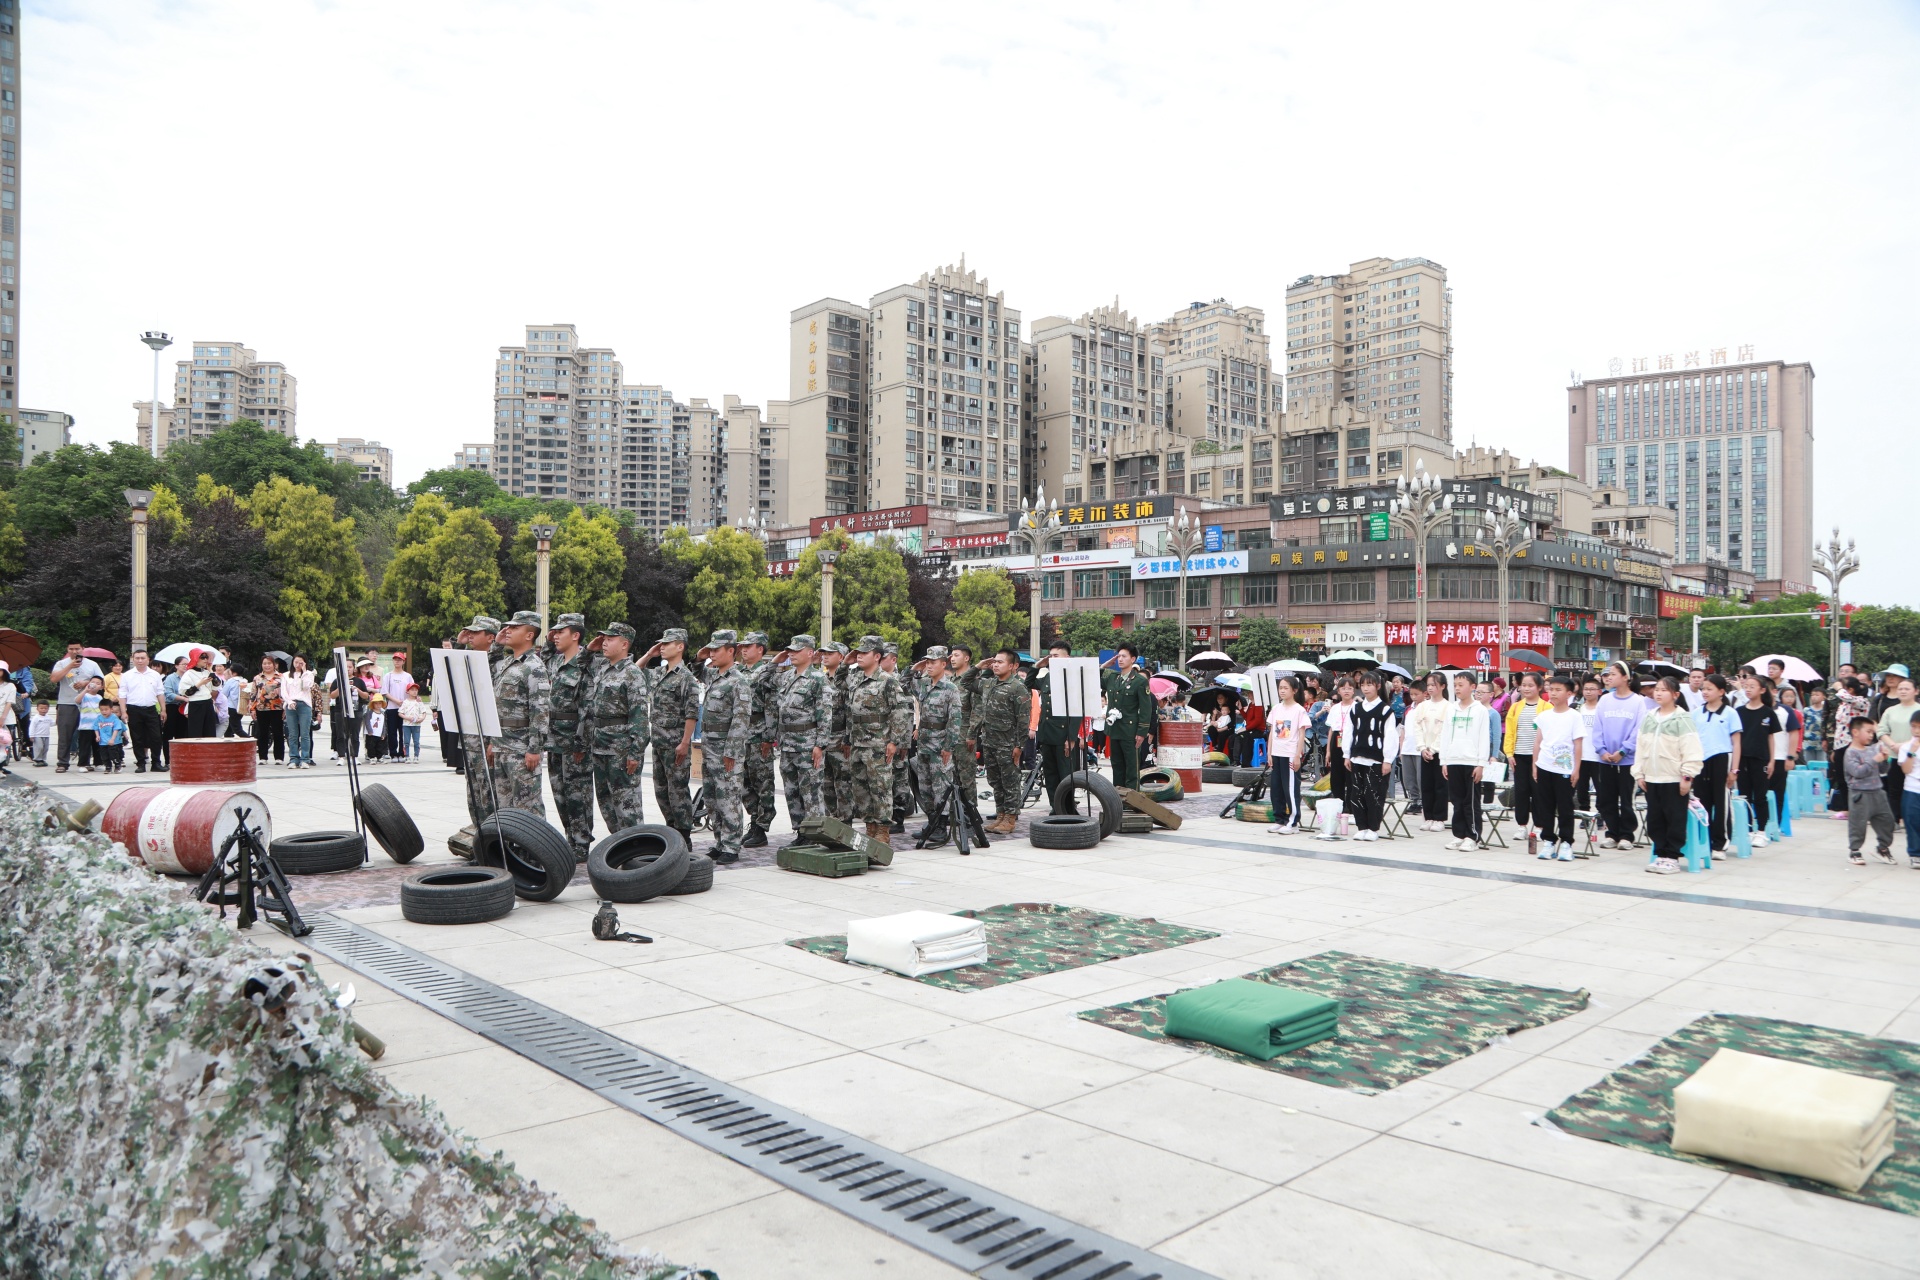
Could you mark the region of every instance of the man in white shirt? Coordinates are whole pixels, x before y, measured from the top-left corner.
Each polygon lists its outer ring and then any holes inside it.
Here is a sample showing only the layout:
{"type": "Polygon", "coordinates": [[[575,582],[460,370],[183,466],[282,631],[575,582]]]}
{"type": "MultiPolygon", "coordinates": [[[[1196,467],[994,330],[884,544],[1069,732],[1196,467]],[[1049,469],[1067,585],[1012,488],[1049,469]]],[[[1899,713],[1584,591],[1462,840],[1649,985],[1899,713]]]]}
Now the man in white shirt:
{"type": "Polygon", "coordinates": [[[1573,682],[1570,677],[1555,675],[1548,680],[1549,707],[1535,714],[1535,749],[1531,758],[1537,801],[1537,815],[1544,838],[1536,856],[1541,860],[1573,861],[1574,794],[1581,771],[1586,737],[1585,720],[1580,709],[1570,706],[1573,682]]]}
{"type": "Polygon", "coordinates": [[[126,709],[130,735],[136,759],[136,773],[145,773],[150,752],[155,772],[167,769],[167,748],[164,730],[164,678],[161,672],[152,668],[147,650],[136,650],[132,655],[133,669],[122,674],[119,685],[120,700],[126,709]]]}
{"type": "Polygon", "coordinates": [[[71,643],[66,648],[66,655],[52,665],[51,676],[56,686],[57,773],[67,772],[73,741],[79,724],[80,698],[91,678],[104,678],[101,668],[92,660],[84,657],[80,643],[71,643]]]}
{"type": "MultiPolygon", "coordinates": [[[[386,696],[389,712],[397,712],[416,683],[406,668],[406,655],[397,651],[390,655],[391,669],[381,680],[381,692],[386,696]]],[[[388,714],[383,732],[387,757],[396,762],[404,759],[404,740],[401,734],[401,720],[397,714],[388,714]]]]}

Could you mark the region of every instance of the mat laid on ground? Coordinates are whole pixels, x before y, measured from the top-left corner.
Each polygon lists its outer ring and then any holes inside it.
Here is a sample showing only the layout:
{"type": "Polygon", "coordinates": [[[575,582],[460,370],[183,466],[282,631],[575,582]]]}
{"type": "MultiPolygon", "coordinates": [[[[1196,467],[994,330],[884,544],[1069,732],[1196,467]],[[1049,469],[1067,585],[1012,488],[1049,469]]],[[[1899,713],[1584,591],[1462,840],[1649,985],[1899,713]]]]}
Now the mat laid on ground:
{"type": "Polygon", "coordinates": [[[1276,984],[1245,979],[1231,979],[1175,993],[1165,998],[1165,1027],[1167,1036],[1207,1043],[1265,1061],[1334,1035],[1337,1029],[1340,1000],[1276,984]]]}
{"type": "MultiPolygon", "coordinates": [[[[1554,1022],[1587,1006],[1589,993],[1523,985],[1331,950],[1243,976],[1340,1000],[1341,1010],[1336,1035],[1263,1062],[1205,1043],[1185,1042],[1193,1049],[1326,1085],[1369,1094],[1389,1089],[1480,1051],[1493,1037],[1554,1022]]],[[[1146,1038],[1166,1040],[1166,997],[1158,996],[1080,1012],[1081,1019],[1146,1038]]]]}
{"type": "Polygon", "coordinates": [[[1550,1112],[1547,1119],[1566,1132],[1908,1214],[1920,1216],[1920,1044],[1870,1037],[1832,1028],[1752,1016],[1717,1014],[1698,1019],[1550,1112]],[[1892,1153],[1858,1192],[1848,1192],[1821,1182],[1672,1149],[1673,1089],[1690,1077],[1722,1047],[1893,1082],[1896,1119],[1892,1153]]]}
{"type": "MultiPolygon", "coordinates": [[[[988,955],[986,963],[915,977],[915,981],[955,990],[983,989],[1045,974],[1161,950],[1219,936],[1216,932],[1142,918],[1130,917],[1048,903],[1012,903],[951,914],[980,921],[986,932],[988,955]]],[[[845,935],[826,935],[792,940],[787,944],[833,960],[847,962],[845,935]]]]}

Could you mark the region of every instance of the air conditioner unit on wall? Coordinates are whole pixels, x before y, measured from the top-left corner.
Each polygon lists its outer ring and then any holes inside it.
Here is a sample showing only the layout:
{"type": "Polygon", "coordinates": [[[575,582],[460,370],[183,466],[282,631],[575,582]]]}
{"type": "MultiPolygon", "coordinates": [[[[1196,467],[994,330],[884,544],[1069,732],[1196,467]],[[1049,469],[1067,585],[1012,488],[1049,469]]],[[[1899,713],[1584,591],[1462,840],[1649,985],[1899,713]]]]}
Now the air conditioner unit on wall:
{"type": "Polygon", "coordinates": [[[1157,610],[1151,609],[1144,610],[1144,618],[1150,621],[1157,619],[1157,610]]]}
{"type": "Polygon", "coordinates": [[[1238,617],[1237,611],[1232,609],[1228,609],[1224,611],[1224,617],[1230,619],[1238,617]]]}

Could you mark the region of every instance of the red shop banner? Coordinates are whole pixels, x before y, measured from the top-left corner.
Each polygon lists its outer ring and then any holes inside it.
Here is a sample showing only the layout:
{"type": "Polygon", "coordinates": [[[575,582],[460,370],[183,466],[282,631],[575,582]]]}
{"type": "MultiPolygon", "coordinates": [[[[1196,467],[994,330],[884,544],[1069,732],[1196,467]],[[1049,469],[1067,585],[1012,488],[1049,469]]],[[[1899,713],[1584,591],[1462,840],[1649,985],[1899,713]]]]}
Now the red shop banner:
{"type": "MultiPolygon", "coordinates": [[[[1427,625],[1427,645],[1460,646],[1498,645],[1498,623],[1459,623],[1430,621],[1427,625]]],[[[1509,646],[1550,648],[1553,643],[1553,628],[1544,624],[1511,623],[1509,646]]],[[[1388,622],[1385,626],[1385,643],[1390,646],[1412,646],[1415,642],[1415,624],[1410,622],[1388,622]]]]}
{"type": "MultiPolygon", "coordinates": [[[[1443,644],[1436,647],[1436,658],[1440,666],[1465,669],[1493,669],[1500,664],[1500,652],[1496,646],[1489,644],[1443,644]]],[[[1547,669],[1509,657],[1507,665],[1514,671],[1543,671],[1547,669]]]]}

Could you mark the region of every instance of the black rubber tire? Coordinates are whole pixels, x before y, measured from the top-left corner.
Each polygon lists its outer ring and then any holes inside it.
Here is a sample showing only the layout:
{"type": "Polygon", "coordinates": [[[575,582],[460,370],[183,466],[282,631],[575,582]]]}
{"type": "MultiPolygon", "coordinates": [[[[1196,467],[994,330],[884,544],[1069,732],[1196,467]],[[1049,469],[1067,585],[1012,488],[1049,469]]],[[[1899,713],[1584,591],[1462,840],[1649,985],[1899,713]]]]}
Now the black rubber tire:
{"type": "Polygon", "coordinates": [[[374,783],[362,788],[355,804],[367,831],[386,853],[398,864],[407,865],[424,850],[424,839],[407,810],[383,784],[374,783]]]}
{"type": "Polygon", "coordinates": [[[1122,816],[1120,834],[1133,835],[1151,834],[1155,825],[1152,818],[1143,813],[1130,812],[1122,816]]]}
{"type": "Polygon", "coordinates": [[[681,896],[705,892],[711,889],[715,873],[715,865],[711,858],[700,855],[690,856],[685,874],[677,886],[664,892],[668,896],[681,896]]]}
{"type": "Polygon", "coordinates": [[[364,864],[366,850],[364,841],[358,832],[350,830],[324,830],[277,837],[271,842],[269,853],[286,875],[312,875],[356,870],[364,864]]]}
{"type": "Polygon", "coordinates": [[[552,901],[570,884],[577,861],[565,836],[539,817],[523,810],[502,808],[481,823],[476,841],[478,865],[505,868],[512,876],[517,896],[530,901],[552,901]]]}
{"type": "Polygon", "coordinates": [[[1243,788],[1267,781],[1268,777],[1268,771],[1260,768],[1250,768],[1234,767],[1232,771],[1231,784],[1238,788],[1243,788]]]}
{"type": "Polygon", "coordinates": [[[471,823],[460,829],[447,839],[448,851],[457,857],[470,861],[474,858],[476,829],[471,823]]]}
{"type": "Polygon", "coordinates": [[[1200,771],[1202,783],[1225,784],[1231,784],[1235,770],[1227,766],[1203,766],[1200,771]]]}
{"type": "Polygon", "coordinates": [[[486,922],[506,916],[514,907],[515,883],[510,873],[502,868],[464,867],[436,867],[411,874],[402,882],[400,898],[404,918],[410,922],[454,925],[486,922]]]}
{"type": "Polygon", "coordinates": [[[592,846],[587,862],[588,876],[596,894],[603,899],[622,904],[642,902],[665,893],[685,879],[689,863],[688,847],[678,831],[666,826],[642,824],[613,833],[592,846]]]}
{"type": "Polygon", "coordinates": [[[1052,813],[1056,815],[1079,813],[1077,793],[1086,792],[1098,801],[1100,811],[1098,815],[1101,839],[1117,833],[1125,808],[1117,789],[1107,775],[1085,770],[1074,772],[1063,779],[1052,798],[1052,813]]]}
{"type": "Polygon", "coordinates": [[[1078,850],[1095,848],[1102,838],[1100,822],[1094,816],[1074,814],[1055,814],[1033,820],[1029,827],[1029,839],[1032,847],[1056,850],[1078,850]]]}

